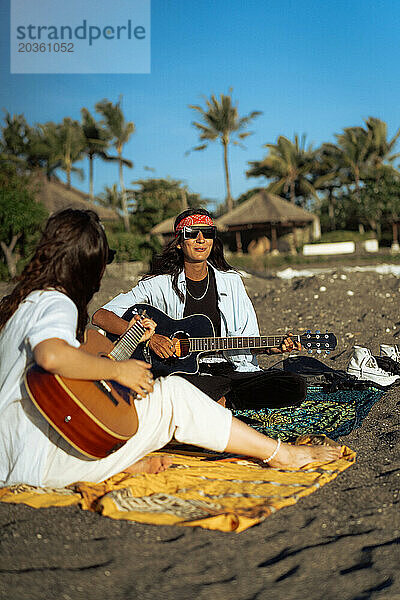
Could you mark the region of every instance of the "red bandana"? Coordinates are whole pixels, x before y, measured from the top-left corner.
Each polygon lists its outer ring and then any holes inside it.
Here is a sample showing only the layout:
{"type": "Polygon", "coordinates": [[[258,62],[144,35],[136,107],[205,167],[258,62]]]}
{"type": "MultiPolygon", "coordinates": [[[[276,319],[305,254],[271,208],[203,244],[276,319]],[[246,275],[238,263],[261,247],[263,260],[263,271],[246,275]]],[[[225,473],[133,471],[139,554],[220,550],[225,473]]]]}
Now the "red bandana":
{"type": "Polygon", "coordinates": [[[180,231],[186,226],[201,225],[206,225],[213,226],[214,224],[212,219],[208,215],[202,214],[195,214],[186,217],[180,221],[176,227],[175,232],[175,236],[179,235],[180,231]]]}

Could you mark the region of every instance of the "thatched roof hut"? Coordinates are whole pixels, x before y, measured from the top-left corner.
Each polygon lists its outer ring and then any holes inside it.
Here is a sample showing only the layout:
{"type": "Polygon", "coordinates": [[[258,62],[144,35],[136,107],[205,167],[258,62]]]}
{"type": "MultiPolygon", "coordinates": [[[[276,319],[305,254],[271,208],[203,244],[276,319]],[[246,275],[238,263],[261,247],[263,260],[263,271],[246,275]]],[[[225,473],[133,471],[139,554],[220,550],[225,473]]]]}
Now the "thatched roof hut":
{"type": "Polygon", "coordinates": [[[253,241],[266,235],[270,240],[272,250],[277,250],[277,238],[291,232],[295,237],[298,229],[312,226],[312,237],[317,240],[320,236],[320,227],[318,217],[302,208],[287,201],[280,197],[265,190],[263,190],[254,194],[247,200],[232,210],[216,220],[217,227],[222,231],[235,233],[237,250],[242,251],[242,235],[247,233],[244,237],[253,241]]]}
{"type": "MultiPolygon", "coordinates": [[[[317,240],[320,236],[320,225],[318,217],[302,208],[287,201],[280,197],[265,190],[263,190],[254,194],[247,200],[229,212],[214,221],[220,232],[233,232],[236,242],[236,250],[240,252],[244,248],[254,246],[258,240],[267,240],[267,249],[276,250],[278,246],[278,238],[288,233],[292,234],[293,242],[295,246],[300,229],[311,229],[310,237],[317,240]]],[[[175,217],[171,217],[163,221],[152,228],[151,233],[162,237],[165,243],[172,241],[174,234],[173,228],[175,217]]]]}
{"type": "Polygon", "coordinates": [[[103,221],[114,221],[118,219],[118,215],[113,210],[94,204],[89,201],[88,195],[73,187],[69,188],[62,182],[53,178],[49,180],[45,177],[40,177],[36,197],[46,208],[50,214],[67,208],[86,209],[91,209],[95,211],[103,221]]]}

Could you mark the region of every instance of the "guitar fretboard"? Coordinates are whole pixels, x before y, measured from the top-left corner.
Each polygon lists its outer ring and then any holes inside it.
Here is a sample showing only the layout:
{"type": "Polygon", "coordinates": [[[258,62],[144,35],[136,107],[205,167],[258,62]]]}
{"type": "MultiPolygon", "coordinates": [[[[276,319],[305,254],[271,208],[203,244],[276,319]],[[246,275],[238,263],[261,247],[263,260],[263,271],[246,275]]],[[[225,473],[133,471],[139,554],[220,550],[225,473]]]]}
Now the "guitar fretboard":
{"type": "Polygon", "coordinates": [[[122,337],[118,340],[110,354],[111,357],[118,361],[126,360],[130,358],[140,341],[145,331],[145,329],[139,320],[134,325],[125,332],[122,337]]]}
{"type": "MultiPolygon", "coordinates": [[[[222,350],[251,349],[257,349],[277,347],[288,337],[283,335],[281,336],[242,337],[206,338],[190,338],[190,352],[198,352],[222,350]]],[[[300,341],[300,336],[298,335],[291,336],[294,341],[300,341]]]]}

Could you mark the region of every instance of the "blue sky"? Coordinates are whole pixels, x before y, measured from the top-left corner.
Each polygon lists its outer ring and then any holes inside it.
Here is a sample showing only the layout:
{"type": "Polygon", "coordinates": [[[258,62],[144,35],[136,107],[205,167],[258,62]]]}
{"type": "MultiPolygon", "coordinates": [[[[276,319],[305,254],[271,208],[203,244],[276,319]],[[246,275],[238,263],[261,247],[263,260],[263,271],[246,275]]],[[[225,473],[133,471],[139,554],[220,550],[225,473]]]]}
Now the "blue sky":
{"type": "MultiPolygon", "coordinates": [[[[221,146],[215,142],[206,150],[185,156],[185,152],[197,143],[197,134],[191,123],[196,114],[187,105],[202,103],[204,95],[226,93],[231,86],[241,115],[257,109],[263,112],[251,128],[255,133],[246,141],[246,149],[232,148],[230,158],[232,193],[236,197],[248,189],[263,183],[263,179],[245,177],[248,161],[261,159],[265,154],[263,144],[276,141],[277,135],[307,134],[307,140],[315,145],[334,140],[334,135],[344,127],[362,124],[363,119],[374,116],[387,121],[390,136],[400,127],[400,80],[397,75],[400,56],[400,3],[396,0],[153,0],[151,10],[151,74],[127,75],[11,75],[9,45],[9,0],[0,0],[0,107],[14,113],[24,113],[30,123],[62,120],[64,116],[80,119],[80,109],[84,106],[93,111],[95,103],[104,98],[115,102],[122,93],[125,116],[136,124],[136,130],[123,154],[134,162],[134,169],[125,171],[125,182],[150,176],[183,179],[191,190],[220,203],[225,195],[221,146]],[[144,169],[145,165],[154,168],[153,175],[144,169]]],[[[95,161],[95,191],[100,192],[104,185],[111,185],[118,180],[117,165],[95,161]]],[[[74,179],[73,184],[85,191],[89,190],[87,176],[83,182],[74,179]]],[[[76,165],[86,168],[85,161],[76,165]]]]}

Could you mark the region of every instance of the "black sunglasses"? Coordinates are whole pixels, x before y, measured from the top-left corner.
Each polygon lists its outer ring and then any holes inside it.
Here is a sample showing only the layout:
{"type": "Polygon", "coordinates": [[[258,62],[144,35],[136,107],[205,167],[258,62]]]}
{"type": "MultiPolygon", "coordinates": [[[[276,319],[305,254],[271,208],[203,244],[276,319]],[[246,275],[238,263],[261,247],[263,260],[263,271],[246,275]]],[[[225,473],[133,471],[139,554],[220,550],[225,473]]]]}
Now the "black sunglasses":
{"type": "Polygon", "coordinates": [[[217,230],[215,226],[198,227],[184,226],[182,232],[183,238],[184,240],[191,239],[196,239],[200,231],[205,239],[215,239],[217,234],[217,230]]]}

